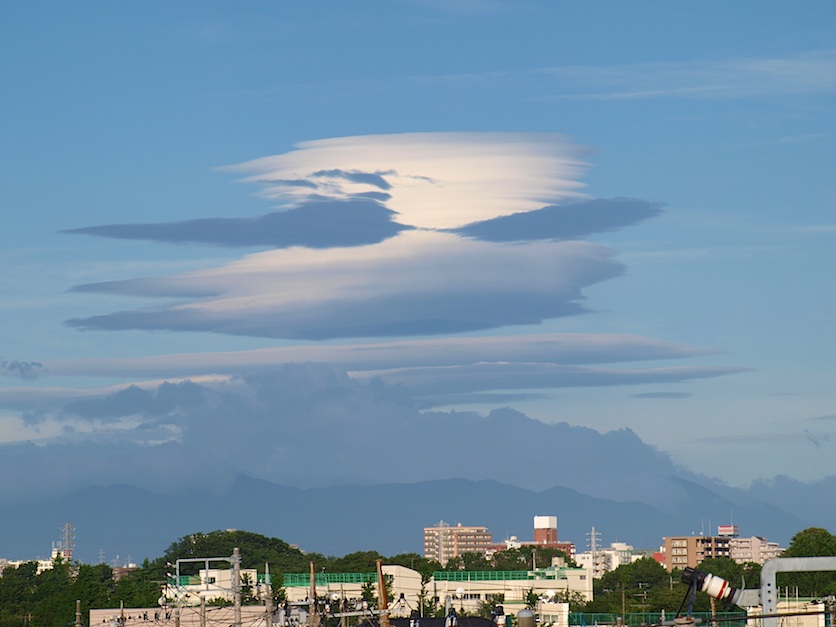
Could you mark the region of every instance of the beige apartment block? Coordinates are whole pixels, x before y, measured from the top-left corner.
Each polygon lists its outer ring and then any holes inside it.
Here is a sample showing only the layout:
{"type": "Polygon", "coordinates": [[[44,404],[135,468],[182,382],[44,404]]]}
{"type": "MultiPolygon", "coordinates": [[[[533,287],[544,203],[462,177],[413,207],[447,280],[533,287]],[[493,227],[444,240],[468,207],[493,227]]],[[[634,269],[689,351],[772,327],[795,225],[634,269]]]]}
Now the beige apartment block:
{"type": "Polygon", "coordinates": [[[460,523],[454,527],[441,521],[437,525],[424,528],[424,558],[437,561],[444,565],[451,559],[458,557],[466,553],[486,554],[493,544],[492,534],[485,526],[464,526],[460,523]]]}

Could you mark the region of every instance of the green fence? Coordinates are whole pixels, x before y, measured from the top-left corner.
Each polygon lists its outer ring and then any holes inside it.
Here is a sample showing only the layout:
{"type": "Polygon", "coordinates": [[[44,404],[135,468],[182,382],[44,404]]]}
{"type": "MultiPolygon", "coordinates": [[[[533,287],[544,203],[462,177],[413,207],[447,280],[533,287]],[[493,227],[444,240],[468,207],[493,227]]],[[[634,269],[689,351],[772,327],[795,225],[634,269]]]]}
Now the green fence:
{"type": "MultiPolygon", "coordinates": [[[[345,573],[317,572],[315,576],[315,581],[317,585],[339,584],[363,584],[368,582],[377,580],[377,573],[345,573]]],[[[284,587],[304,587],[310,585],[310,575],[306,573],[291,573],[283,575],[283,583],[284,587]]]]}
{"type": "Polygon", "coordinates": [[[519,570],[511,571],[436,571],[432,574],[435,581],[502,581],[556,579],[561,578],[563,572],[559,569],[539,569],[534,571],[523,571],[519,570]]]}
{"type": "MultiPolygon", "coordinates": [[[[611,625],[622,624],[629,627],[637,627],[641,625],[659,625],[663,620],[670,621],[676,616],[673,612],[663,615],[659,612],[646,612],[642,613],[628,613],[623,616],[623,622],[620,614],[610,613],[569,613],[569,624],[573,626],[586,627],[592,627],[598,625],[611,625]]],[[[715,623],[720,627],[742,627],[746,625],[747,614],[739,610],[738,612],[717,612],[713,618],[710,612],[696,612],[692,613],[698,624],[709,626],[715,623]]]]}

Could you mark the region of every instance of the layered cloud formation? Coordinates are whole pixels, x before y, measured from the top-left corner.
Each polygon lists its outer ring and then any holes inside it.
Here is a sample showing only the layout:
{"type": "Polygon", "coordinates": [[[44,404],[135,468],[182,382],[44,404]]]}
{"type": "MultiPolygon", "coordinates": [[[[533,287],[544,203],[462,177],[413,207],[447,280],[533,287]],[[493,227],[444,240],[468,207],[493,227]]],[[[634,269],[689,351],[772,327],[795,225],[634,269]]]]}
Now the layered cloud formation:
{"type": "MultiPolygon", "coordinates": [[[[76,286],[77,292],[128,295],[166,304],[72,319],[67,324],[82,329],[200,331],[288,340],[317,341],[321,344],[269,348],[259,351],[48,363],[52,374],[110,375],[155,380],[203,376],[232,377],[300,362],[321,362],[349,373],[357,381],[381,380],[404,388],[423,407],[529,397],[549,388],[676,382],[737,372],[737,368],[702,366],[627,368],[615,364],[696,357],[705,351],[639,336],[518,332],[520,327],[585,312],[583,289],[624,272],[613,250],[583,238],[629,226],[660,214],[660,205],[638,199],[595,199],[583,194],[584,150],[557,134],[504,133],[419,133],[306,141],[290,152],[227,167],[274,205],[272,212],[258,217],[223,217],[155,224],[118,224],[78,228],[72,233],[167,243],[262,248],[226,265],[167,277],[139,278],[76,286]],[[511,324],[519,328],[510,336],[444,337],[466,332],[496,331],[511,324]]],[[[27,392],[21,388],[5,390],[7,401],[23,403],[27,392]]],[[[51,390],[54,399],[77,399],[77,391],[51,390]]]]}
{"type": "MultiPolygon", "coordinates": [[[[321,464],[319,482],[371,480],[375,464],[351,464],[352,449],[366,455],[387,443],[368,435],[377,433],[418,443],[429,455],[443,457],[455,451],[428,433],[444,425],[468,432],[481,417],[460,412],[426,412],[455,405],[501,404],[535,398],[557,388],[667,384],[740,372],[740,368],[706,365],[663,365],[665,361],[701,358],[712,351],[637,335],[562,333],[536,327],[552,319],[586,313],[583,289],[624,273],[615,251],[590,240],[596,234],[621,229],[660,214],[660,205],[638,199],[596,199],[582,194],[583,150],[558,135],[453,133],[355,137],[305,142],[294,151],[229,167],[273,205],[269,213],[174,222],[101,225],[74,229],[71,233],[163,243],[256,249],[230,262],[198,271],[75,286],[74,292],[150,298],[155,306],[97,314],[67,321],[79,329],[198,331],[265,338],[265,348],[245,351],[1,363],[0,374],[31,380],[42,372],[51,377],[116,377],[119,383],[92,388],[27,385],[0,387],[0,414],[0,435],[7,441],[38,440],[57,452],[83,445],[94,464],[85,470],[87,480],[104,465],[112,478],[117,464],[129,475],[151,459],[163,483],[173,472],[196,483],[219,481],[241,471],[278,481],[303,481],[295,466],[318,451],[339,461],[339,469],[321,464]],[[209,477],[191,469],[205,467],[207,450],[211,458],[231,457],[230,466],[209,477]]],[[[522,419],[514,412],[494,413],[488,435],[522,419]]],[[[502,479],[490,463],[472,476],[502,479]]],[[[27,445],[7,448],[8,457],[33,454],[27,445]]],[[[407,472],[400,479],[414,481],[421,475],[407,472]]]]}
{"type": "Polygon", "coordinates": [[[585,166],[579,157],[583,151],[559,135],[451,133],[357,137],[307,142],[287,154],[255,160],[228,169],[248,175],[242,180],[261,185],[261,195],[277,204],[277,212],[254,218],[216,218],[164,224],[124,224],[76,229],[76,233],[177,243],[270,247],[224,267],[170,277],[129,280],[78,286],[78,291],[177,299],[171,305],[72,319],[67,324],[84,329],[157,329],[213,332],[288,339],[320,339],[443,334],[528,324],[583,312],[582,288],[619,275],[623,269],[609,249],[578,238],[630,225],[659,213],[659,206],[640,200],[583,198],[579,178],[585,166]]]}
{"type": "MultiPolygon", "coordinates": [[[[484,416],[473,413],[419,411],[408,393],[380,381],[368,386],[331,367],[310,363],[288,365],[226,381],[165,383],[146,388],[135,386],[68,402],[48,420],[58,421],[64,429],[36,446],[29,441],[3,447],[0,472],[13,477],[17,467],[35,467],[52,478],[47,488],[57,493],[95,483],[126,483],[170,493],[185,489],[219,490],[230,484],[239,473],[296,486],[343,485],[348,483],[409,482],[458,476],[476,480],[489,478],[541,490],[558,483],[593,490],[612,489],[618,479],[645,487],[652,478],[672,473],[671,460],[641,442],[631,430],[621,430],[602,435],[591,429],[564,424],[547,425],[507,409],[484,416]],[[496,464],[511,452],[525,450],[532,458],[524,464],[496,464]],[[593,446],[603,458],[592,470],[584,462],[593,446]],[[403,464],[404,456],[419,457],[422,462],[403,464]],[[455,466],[427,461],[456,460],[455,466]]],[[[41,480],[25,472],[17,481],[0,486],[0,498],[25,497],[41,480]]],[[[30,412],[27,416],[32,428],[51,429],[42,416],[30,412]]]]}

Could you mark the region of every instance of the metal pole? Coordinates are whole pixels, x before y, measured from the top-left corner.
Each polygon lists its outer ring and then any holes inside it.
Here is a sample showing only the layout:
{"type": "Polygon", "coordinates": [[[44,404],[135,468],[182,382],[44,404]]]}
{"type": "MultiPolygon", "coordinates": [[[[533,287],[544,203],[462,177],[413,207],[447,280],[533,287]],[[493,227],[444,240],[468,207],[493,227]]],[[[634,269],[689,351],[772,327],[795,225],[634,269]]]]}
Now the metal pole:
{"type": "Polygon", "coordinates": [[[234,624],[236,627],[240,627],[242,623],[241,616],[241,592],[240,569],[240,551],[238,547],[234,547],[233,552],[232,560],[233,572],[234,610],[234,624]]]}
{"type": "Polygon", "coordinates": [[[317,603],[316,576],[315,565],[312,560],[310,563],[310,588],[309,593],[311,606],[310,604],[309,609],[310,612],[309,617],[310,625],[313,627],[318,627],[320,623],[317,603]]]}
{"type": "Polygon", "coordinates": [[[272,596],[272,592],[269,569],[269,564],[265,563],[265,588],[266,592],[265,597],[265,611],[266,615],[265,620],[266,627],[273,627],[273,617],[272,596]]]}

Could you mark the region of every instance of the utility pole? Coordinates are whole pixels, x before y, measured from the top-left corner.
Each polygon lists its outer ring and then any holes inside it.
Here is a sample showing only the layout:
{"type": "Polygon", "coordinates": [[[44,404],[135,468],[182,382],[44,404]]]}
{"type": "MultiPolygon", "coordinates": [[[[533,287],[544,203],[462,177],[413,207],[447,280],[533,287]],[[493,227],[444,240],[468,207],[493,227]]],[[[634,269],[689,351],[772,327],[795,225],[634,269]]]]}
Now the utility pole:
{"type": "Polygon", "coordinates": [[[378,583],[378,593],[379,599],[378,603],[379,615],[379,621],[380,627],[390,627],[388,604],[388,598],[385,581],[382,569],[382,559],[376,559],[378,583]]]}
{"type": "Polygon", "coordinates": [[[81,601],[76,599],[75,627],[82,627],[81,610],[81,601]]]}
{"type": "Polygon", "coordinates": [[[238,547],[234,547],[231,562],[232,560],[234,601],[234,625],[237,627],[241,627],[241,591],[240,568],[240,551],[238,547]]]}
{"type": "Polygon", "coordinates": [[[265,623],[266,627],[273,627],[272,590],[269,569],[269,563],[265,563],[265,570],[265,623]]]}

